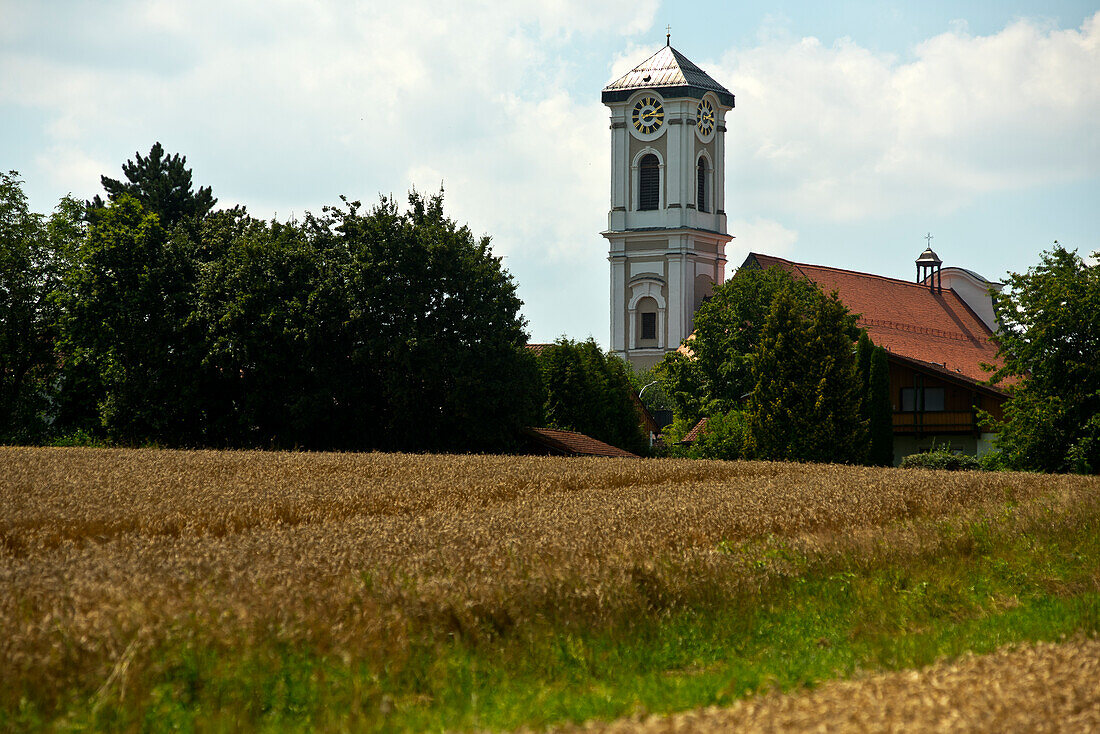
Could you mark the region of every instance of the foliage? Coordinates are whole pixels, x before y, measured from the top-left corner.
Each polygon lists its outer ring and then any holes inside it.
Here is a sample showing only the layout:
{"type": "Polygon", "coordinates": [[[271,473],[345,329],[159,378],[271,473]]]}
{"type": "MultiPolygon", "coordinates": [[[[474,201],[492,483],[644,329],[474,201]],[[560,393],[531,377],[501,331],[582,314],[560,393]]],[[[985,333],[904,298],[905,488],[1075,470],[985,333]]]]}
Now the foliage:
{"type": "Polygon", "coordinates": [[[867,463],[874,466],[889,466],[893,464],[893,411],[889,383],[889,368],[886,350],[882,347],[874,347],[871,353],[866,397],[868,428],[868,450],[867,463]]]}
{"type": "Polygon", "coordinates": [[[584,342],[576,342],[563,337],[541,351],[539,363],[545,395],[544,416],[547,425],[559,429],[576,431],[637,454],[648,453],[648,441],[640,425],[639,413],[633,401],[630,368],[624,361],[613,355],[604,353],[592,338],[584,342]]]}
{"type": "Polygon", "coordinates": [[[1003,366],[992,375],[992,382],[1008,381],[1010,396],[1004,405],[1004,421],[998,422],[987,417],[990,427],[999,433],[996,445],[1008,467],[1053,472],[1072,471],[1086,473],[1100,473],[1100,267],[1088,264],[1056,242],[1051,251],[1042,253],[1040,263],[1023,274],[1010,273],[1004,292],[993,295],[994,307],[1002,328],[995,336],[1003,366]]]}
{"type": "MultiPolygon", "coordinates": [[[[672,403],[676,420],[693,426],[700,419],[717,411],[715,400],[711,396],[709,384],[694,357],[675,351],[666,354],[663,359],[655,368],[655,372],[661,380],[664,393],[672,403]]],[[[694,343],[692,338],[687,344],[694,343]]]]}
{"type": "Polygon", "coordinates": [[[808,306],[794,287],[782,288],[774,298],[753,356],[751,373],[755,383],[749,403],[747,453],[757,458],[854,463],[862,461],[866,451],[866,425],[859,417],[860,388],[853,358],[851,335],[855,333],[854,318],[834,294],[816,299],[808,306]]]}
{"type": "Polygon", "coordinates": [[[146,212],[137,200],[125,193],[109,203],[92,223],[65,273],[61,298],[63,309],[58,347],[66,365],[61,425],[101,432],[112,441],[136,445],[148,440],[182,444],[198,440],[193,380],[199,366],[201,344],[187,336],[186,327],[193,301],[194,264],[189,255],[189,242],[167,236],[157,217],[146,212]],[[92,403],[100,425],[72,425],[87,415],[88,403],[92,403]]]}
{"type": "Polygon", "coordinates": [[[930,451],[910,455],[903,458],[900,467],[905,468],[916,468],[959,471],[974,471],[984,468],[977,458],[966,454],[956,453],[951,450],[950,443],[939,447],[933,447],[930,451]]]}
{"type": "Polygon", "coordinates": [[[68,211],[63,203],[47,225],[43,216],[30,212],[18,172],[0,173],[0,441],[23,442],[39,440],[46,432],[52,417],[49,390],[56,373],[53,345],[56,335],[57,307],[53,296],[58,284],[57,234],[68,211]]]}
{"type": "Polygon", "coordinates": [[[202,227],[207,249],[221,254],[203,267],[197,290],[197,302],[193,318],[204,338],[202,393],[207,419],[205,443],[234,446],[341,446],[354,428],[339,410],[346,402],[345,366],[349,340],[342,328],[349,310],[341,287],[341,252],[322,252],[299,225],[257,222],[241,211],[214,213],[202,227]]]}
{"type": "Polygon", "coordinates": [[[241,210],[213,214],[204,222],[202,251],[215,258],[203,268],[196,318],[207,338],[204,393],[210,395],[208,444],[437,450],[498,450],[512,446],[523,426],[533,424],[538,402],[538,375],[532,358],[523,347],[527,341],[514,281],[491,251],[488,237],[478,238],[443,215],[442,194],[426,198],[414,191],[404,212],[389,198],[365,213],[358,202],[346,202],[300,224],[258,223],[241,210]]]}
{"type": "MultiPolygon", "coordinates": [[[[401,213],[393,199],[384,199],[368,214],[360,214],[358,201],[327,209],[326,220],[310,220],[319,238],[346,252],[348,269],[343,275],[349,308],[346,320],[351,349],[349,357],[351,400],[372,412],[379,428],[369,446],[427,450],[499,450],[514,441],[522,427],[533,423],[538,410],[538,375],[535,363],[525,348],[527,338],[515,282],[492,251],[489,236],[478,237],[443,214],[443,193],[426,198],[414,191],[409,194],[409,209],[401,213]]],[[[367,430],[371,416],[357,407],[359,430],[367,430]]]]}
{"type": "MultiPolygon", "coordinates": [[[[165,156],[161,142],[156,142],[146,157],[136,152],[134,160],[125,162],[122,167],[126,182],[101,175],[101,183],[108,195],[108,201],[113,202],[124,195],[132,196],[141,204],[145,211],[157,215],[161,226],[168,232],[181,223],[192,234],[218,201],[213,197],[211,187],[201,187],[196,191],[192,191],[192,171],[186,167],[186,158],[177,154],[165,156]]],[[[98,195],[88,204],[89,212],[94,218],[105,205],[98,195]]]]}
{"type": "Polygon", "coordinates": [[[654,367],[642,369],[636,369],[632,365],[629,374],[631,384],[635,392],[647,409],[651,412],[666,410],[672,412],[675,408],[675,404],[666,392],[664,381],[654,367]]]}
{"type": "Polygon", "coordinates": [[[164,152],[160,145],[122,166],[129,183],[102,178],[109,198],[82,205],[67,199],[48,223],[28,212],[15,175],[3,178],[1,280],[5,317],[0,354],[0,440],[106,442],[124,445],[394,449],[448,451],[508,450],[517,447],[521,428],[536,422],[541,401],[537,363],[529,352],[515,283],[491,249],[489,237],[477,237],[445,216],[442,197],[411,193],[407,211],[385,197],[369,212],[348,201],[298,222],[259,222],[241,207],[215,212],[210,188],[193,191],[185,157],[164,152]]]}
{"type": "MultiPolygon", "coordinates": [[[[860,461],[866,451],[866,420],[859,415],[862,406],[869,410],[866,383],[861,383],[852,354],[852,342],[859,334],[854,318],[834,295],[826,296],[812,282],[794,278],[782,268],[742,269],[696,312],[694,335],[685,342],[692,354],[668,354],[658,368],[669,397],[676,403],[678,417],[691,426],[703,415],[717,420],[711,447],[699,446],[688,454],[849,462],[860,461]],[[749,408],[742,421],[747,395],[749,408]]],[[[871,345],[868,339],[861,350],[869,381],[871,345]]]]}
{"type": "Polygon", "coordinates": [[[861,403],[861,417],[865,420],[869,420],[870,416],[870,376],[872,357],[874,345],[865,329],[861,329],[856,346],[855,367],[864,399],[861,403]]]}
{"type": "Polygon", "coordinates": [[[717,414],[708,418],[705,426],[689,452],[689,456],[695,458],[729,460],[738,460],[746,457],[746,445],[749,438],[746,412],[739,410],[733,410],[725,414],[717,414]]]}
{"type": "Polygon", "coordinates": [[[756,385],[752,370],[753,357],[774,298],[782,290],[786,290],[792,298],[807,308],[824,297],[815,285],[807,281],[794,279],[780,267],[766,269],[741,269],[726,283],[716,286],[712,297],[703,303],[695,315],[695,333],[684,343],[692,352],[691,359],[678,352],[669,353],[658,367],[658,373],[664,378],[666,391],[677,407],[677,414],[690,420],[742,408],[744,396],[756,385]]]}

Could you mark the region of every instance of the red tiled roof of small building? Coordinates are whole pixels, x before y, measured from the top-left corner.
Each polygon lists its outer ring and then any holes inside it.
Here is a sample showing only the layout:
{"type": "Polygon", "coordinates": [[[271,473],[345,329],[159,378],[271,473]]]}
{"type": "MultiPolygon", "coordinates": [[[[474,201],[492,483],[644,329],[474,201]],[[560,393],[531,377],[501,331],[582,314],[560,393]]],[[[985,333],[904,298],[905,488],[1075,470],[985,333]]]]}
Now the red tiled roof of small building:
{"type": "Polygon", "coordinates": [[[835,291],[851,312],[859,316],[859,325],[866,329],[873,342],[894,354],[933,366],[947,375],[965,378],[968,382],[977,383],[986,381],[990,374],[981,368],[982,363],[999,364],[996,347],[990,340],[992,333],[986,325],[953,290],[934,292],[926,285],[875,275],[829,267],[796,263],[777,257],[753,253],[746,258],[746,263],[753,259],[764,269],[777,266],[817,284],[827,293],[835,291]]]}
{"type": "Polygon", "coordinates": [[[595,456],[631,458],[641,458],[636,455],[623,449],[611,445],[578,432],[554,429],[530,427],[524,430],[526,434],[539,443],[559,453],[570,455],[595,456]]]}
{"type": "Polygon", "coordinates": [[[680,441],[681,444],[692,443],[699,439],[699,438],[705,430],[708,419],[704,417],[697,422],[692,428],[680,441]]]}
{"type": "Polygon", "coordinates": [[[547,343],[526,343],[526,349],[530,350],[536,354],[536,356],[540,356],[544,349],[553,346],[553,344],[547,343]]]}

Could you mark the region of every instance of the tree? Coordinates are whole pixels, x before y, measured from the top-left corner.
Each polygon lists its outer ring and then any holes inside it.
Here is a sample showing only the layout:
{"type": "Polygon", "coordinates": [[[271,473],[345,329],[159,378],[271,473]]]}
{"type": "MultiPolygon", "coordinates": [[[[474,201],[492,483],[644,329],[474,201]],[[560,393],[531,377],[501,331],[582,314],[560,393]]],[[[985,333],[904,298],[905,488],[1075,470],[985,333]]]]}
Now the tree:
{"type": "Polygon", "coordinates": [[[57,249],[70,209],[64,200],[48,223],[41,215],[30,212],[17,172],[0,173],[0,441],[34,442],[43,436],[52,418],[52,384],[57,364],[54,351],[58,313],[54,296],[60,272],[57,249]]]}
{"type": "Polygon", "coordinates": [[[890,393],[888,360],[886,350],[882,347],[874,347],[871,354],[867,389],[868,452],[867,463],[876,466],[890,466],[893,462],[893,410],[890,393]]]}
{"type": "Polygon", "coordinates": [[[646,453],[648,441],[641,428],[638,412],[633,401],[629,368],[623,360],[603,352],[592,338],[582,343],[562,338],[543,350],[539,360],[545,396],[544,413],[546,424],[557,429],[577,431],[615,446],[637,453],[646,453]]]}
{"type": "Polygon", "coordinates": [[[114,441],[131,444],[152,441],[174,444],[195,442],[199,434],[194,411],[196,405],[195,384],[202,344],[184,333],[193,307],[194,264],[190,256],[190,242],[167,235],[157,216],[146,212],[135,198],[123,193],[103,208],[74,252],[64,277],[59,351],[64,362],[62,424],[98,430],[114,441]],[[90,419],[93,412],[97,425],[78,425],[90,419]]]}
{"type": "Polygon", "coordinates": [[[807,307],[793,288],[784,288],[774,298],[753,356],[751,373],[755,381],[748,412],[748,452],[757,458],[855,463],[862,460],[866,449],[866,425],[859,417],[860,387],[853,360],[852,335],[855,329],[854,318],[834,294],[817,300],[811,307],[807,307]]]}
{"type": "MultiPolygon", "coordinates": [[[[186,158],[177,154],[165,156],[161,142],[155,142],[146,158],[135,152],[135,160],[123,163],[122,169],[127,181],[123,182],[106,176],[101,176],[101,182],[111,203],[125,194],[134,197],[148,213],[157,214],[161,225],[166,231],[170,231],[181,222],[193,236],[196,232],[199,224],[213,208],[217,201],[213,196],[211,187],[201,187],[196,191],[192,191],[192,171],[186,167],[186,158]]],[[[104,206],[103,200],[97,195],[88,205],[90,210],[101,210],[104,206]]]]}
{"type": "Polygon", "coordinates": [[[993,294],[994,306],[1001,328],[994,337],[1003,366],[994,372],[990,381],[1006,383],[1011,394],[1004,406],[1004,421],[995,421],[987,414],[988,425],[999,433],[996,445],[1006,463],[1013,468],[1056,472],[1069,471],[1100,473],[1100,267],[1088,264],[1056,242],[1050,252],[1042,253],[1039,264],[1022,274],[1010,273],[1003,293],[993,294]]]}
{"type": "Polygon", "coordinates": [[[889,391],[889,368],[885,349],[875,346],[865,330],[861,330],[856,348],[855,364],[860,387],[860,418],[868,424],[868,440],[867,463],[871,465],[886,466],[893,464],[892,406],[889,391]]]}
{"type": "Polygon", "coordinates": [[[408,450],[501,450],[516,442],[521,428],[532,424],[538,411],[538,369],[525,347],[527,336],[514,281],[492,251],[489,237],[474,237],[469,229],[444,216],[442,193],[426,198],[414,191],[409,196],[409,209],[401,213],[392,199],[384,199],[368,214],[360,214],[358,201],[326,209],[327,218],[306,220],[325,248],[338,248],[346,251],[346,265],[340,275],[350,304],[345,327],[350,350],[345,386],[340,395],[348,410],[358,411],[355,421],[367,445],[408,450]]]}
{"type": "Polygon", "coordinates": [[[745,459],[748,436],[747,417],[745,411],[736,410],[723,414],[719,414],[709,417],[695,444],[688,450],[688,455],[694,458],[732,460],[745,459]]]}
{"type": "Polygon", "coordinates": [[[194,319],[200,326],[204,343],[202,405],[206,419],[204,442],[216,445],[329,448],[353,445],[363,434],[350,424],[343,398],[346,393],[350,344],[345,327],[350,309],[342,283],[347,257],[338,249],[325,250],[299,224],[261,223],[239,209],[212,214],[203,224],[203,251],[219,253],[201,271],[194,319]]]}
{"type": "MultiPolygon", "coordinates": [[[[875,347],[865,329],[861,329],[856,347],[855,365],[861,388],[863,396],[869,396],[870,375],[872,356],[875,347]]],[[[861,405],[861,414],[864,419],[869,418],[870,401],[866,398],[861,405]]]]}
{"type": "Polygon", "coordinates": [[[692,420],[741,408],[745,394],[753,389],[752,365],[754,352],[760,340],[761,332],[777,293],[785,288],[791,298],[807,307],[824,297],[813,283],[792,278],[784,269],[774,267],[767,270],[741,269],[729,281],[715,288],[713,296],[702,305],[695,315],[695,332],[684,344],[693,352],[690,358],[676,352],[670,353],[659,366],[667,394],[677,403],[677,412],[681,417],[692,420]]]}

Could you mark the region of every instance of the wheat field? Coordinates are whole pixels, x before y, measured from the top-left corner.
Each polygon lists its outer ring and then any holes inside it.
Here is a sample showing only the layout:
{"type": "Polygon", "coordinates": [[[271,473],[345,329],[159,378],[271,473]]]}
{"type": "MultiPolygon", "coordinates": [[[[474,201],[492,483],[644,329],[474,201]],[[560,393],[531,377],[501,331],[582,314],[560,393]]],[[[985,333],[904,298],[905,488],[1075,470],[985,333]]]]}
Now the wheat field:
{"type": "Polygon", "coordinates": [[[143,653],[181,636],[228,649],[272,639],[376,666],[400,665],[413,637],[426,631],[459,636],[498,635],[539,623],[590,624],[681,607],[719,597],[750,594],[773,579],[799,572],[792,558],[868,563],[962,550],[974,537],[963,530],[976,521],[992,523],[1004,534],[1100,517],[1100,483],[1096,478],[992,473],[960,473],[775,463],[380,454],[338,454],[0,447],[0,676],[0,708],[15,709],[28,699],[47,711],[67,696],[140,690],[151,663],[143,653]],[[778,546],[796,549],[798,554],[766,552],[778,546]]]}
{"type": "Polygon", "coordinates": [[[968,655],[957,661],[945,662],[917,671],[902,671],[880,674],[853,681],[833,681],[810,693],[771,694],[739,702],[728,708],[711,707],[670,716],[634,717],[607,723],[592,722],[585,726],[558,729],[558,734],[702,734],[721,732],[772,734],[811,732],[1067,732],[1089,734],[1100,731],[1100,640],[1076,639],[1067,642],[1007,648],[985,656],[968,655]]]}

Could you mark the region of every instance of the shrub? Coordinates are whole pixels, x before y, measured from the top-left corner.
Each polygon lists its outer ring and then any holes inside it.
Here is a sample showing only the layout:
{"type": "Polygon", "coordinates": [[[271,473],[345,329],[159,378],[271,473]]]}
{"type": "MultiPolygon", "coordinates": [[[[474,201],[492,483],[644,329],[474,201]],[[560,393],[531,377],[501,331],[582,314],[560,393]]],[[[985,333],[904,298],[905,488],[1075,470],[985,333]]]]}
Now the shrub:
{"type": "Polygon", "coordinates": [[[982,463],[973,456],[951,452],[950,445],[934,448],[928,452],[915,454],[905,457],[900,464],[901,468],[917,468],[956,471],[971,471],[984,469],[982,463]]]}

